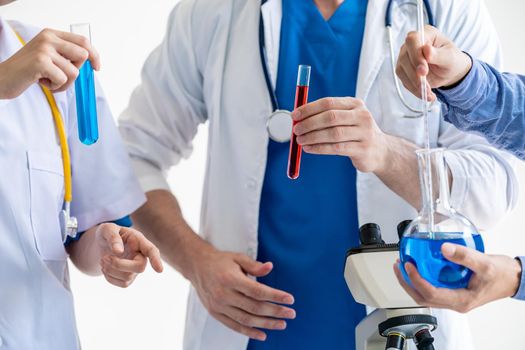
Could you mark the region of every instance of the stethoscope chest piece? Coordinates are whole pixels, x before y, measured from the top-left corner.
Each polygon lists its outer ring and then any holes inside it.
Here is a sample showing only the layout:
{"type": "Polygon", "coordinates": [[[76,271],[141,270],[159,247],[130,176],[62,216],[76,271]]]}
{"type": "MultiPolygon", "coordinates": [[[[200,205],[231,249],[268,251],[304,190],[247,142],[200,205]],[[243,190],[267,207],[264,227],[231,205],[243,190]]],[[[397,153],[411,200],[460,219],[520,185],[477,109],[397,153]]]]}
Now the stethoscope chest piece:
{"type": "Polygon", "coordinates": [[[76,217],[71,216],[68,209],[65,208],[60,212],[59,217],[61,232],[64,244],[66,242],[68,237],[76,238],[78,230],[78,223],[76,217]]]}
{"type": "Polygon", "coordinates": [[[284,110],[280,110],[278,109],[272,113],[269,117],[267,121],[267,130],[270,137],[273,141],[283,143],[289,141],[291,137],[293,124],[290,111],[284,110]]]}

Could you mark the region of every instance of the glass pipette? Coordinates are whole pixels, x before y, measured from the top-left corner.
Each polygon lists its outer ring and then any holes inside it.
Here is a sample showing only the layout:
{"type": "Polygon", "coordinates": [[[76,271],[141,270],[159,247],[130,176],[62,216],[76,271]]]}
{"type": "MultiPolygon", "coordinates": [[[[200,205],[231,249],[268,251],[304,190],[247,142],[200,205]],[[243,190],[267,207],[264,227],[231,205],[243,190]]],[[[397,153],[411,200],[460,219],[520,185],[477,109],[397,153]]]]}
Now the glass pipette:
{"type": "MultiPolygon", "coordinates": [[[[434,231],[434,218],[432,178],[431,168],[430,147],[429,118],[428,113],[428,105],[427,82],[426,75],[420,78],[422,106],[424,125],[424,136],[426,155],[425,181],[427,186],[428,196],[428,203],[422,203],[422,205],[427,207],[428,211],[428,217],[429,231],[432,235],[434,231]]],[[[421,45],[425,45],[425,17],[423,0],[417,0],[417,15],[418,33],[419,31],[421,45]]]]}

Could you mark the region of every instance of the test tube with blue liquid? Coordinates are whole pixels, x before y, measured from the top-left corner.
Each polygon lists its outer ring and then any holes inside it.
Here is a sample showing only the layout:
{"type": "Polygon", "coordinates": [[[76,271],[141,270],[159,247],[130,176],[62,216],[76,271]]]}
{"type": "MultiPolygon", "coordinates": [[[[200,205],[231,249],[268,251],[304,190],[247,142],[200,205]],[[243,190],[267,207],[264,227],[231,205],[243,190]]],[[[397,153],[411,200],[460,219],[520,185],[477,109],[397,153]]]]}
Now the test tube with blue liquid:
{"type": "MultiPolygon", "coordinates": [[[[78,77],[75,82],[75,87],[77,114],[78,132],[80,141],[86,145],[91,145],[97,142],[99,137],[98,128],[98,123],[96,103],[94,72],[90,61],[87,59],[80,69],[78,77]]],[[[91,41],[91,35],[90,24],[71,24],[71,32],[85,37],[91,41]]]]}

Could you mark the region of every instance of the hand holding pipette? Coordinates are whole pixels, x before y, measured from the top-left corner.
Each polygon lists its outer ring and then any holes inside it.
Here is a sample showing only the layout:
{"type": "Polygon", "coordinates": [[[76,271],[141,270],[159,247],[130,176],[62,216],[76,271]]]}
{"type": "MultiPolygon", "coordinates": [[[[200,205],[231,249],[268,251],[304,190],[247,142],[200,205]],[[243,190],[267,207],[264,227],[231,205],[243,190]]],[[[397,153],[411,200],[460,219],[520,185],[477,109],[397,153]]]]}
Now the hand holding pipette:
{"type": "Polygon", "coordinates": [[[100,62],[99,55],[86,38],[75,34],[48,29],[41,32],[11,57],[0,64],[0,99],[12,99],[17,97],[31,85],[35,83],[39,83],[47,87],[54,92],[63,91],[70,87],[77,77],[81,66],[89,59],[95,70],[100,70],[100,62]]]}
{"type": "Polygon", "coordinates": [[[472,66],[472,61],[470,57],[455,46],[453,42],[446,37],[435,28],[427,25],[425,29],[426,42],[423,46],[420,37],[420,33],[412,32],[408,34],[405,43],[401,48],[396,69],[396,73],[405,87],[414,95],[421,98],[420,83],[420,78],[425,76],[427,79],[427,85],[428,101],[433,101],[437,98],[430,89],[448,87],[454,85],[461,81],[468,73],[472,66]]]}

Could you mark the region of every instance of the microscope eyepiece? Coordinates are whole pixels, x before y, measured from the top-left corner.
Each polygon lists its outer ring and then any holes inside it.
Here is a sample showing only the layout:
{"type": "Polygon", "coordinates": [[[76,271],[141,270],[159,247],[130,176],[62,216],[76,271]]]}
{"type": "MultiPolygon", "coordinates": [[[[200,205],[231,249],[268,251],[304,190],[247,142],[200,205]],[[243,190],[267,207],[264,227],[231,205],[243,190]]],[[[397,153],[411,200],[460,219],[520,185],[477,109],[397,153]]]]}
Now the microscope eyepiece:
{"type": "Polygon", "coordinates": [[[408,226],[413,221],[411,220],[405,220],[401,222],[400,222],[397,227],[397,231],[399,239],[400,240],[402,239],[405,231],[408,226]]]}
{"type": "Polygon", "coordinates": [[[374,223],[368,223],[360,227],[360,241],[362,245],[368,245],[385,244],[381,237],[381,230],[379,225],[374,223]]]}

